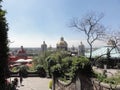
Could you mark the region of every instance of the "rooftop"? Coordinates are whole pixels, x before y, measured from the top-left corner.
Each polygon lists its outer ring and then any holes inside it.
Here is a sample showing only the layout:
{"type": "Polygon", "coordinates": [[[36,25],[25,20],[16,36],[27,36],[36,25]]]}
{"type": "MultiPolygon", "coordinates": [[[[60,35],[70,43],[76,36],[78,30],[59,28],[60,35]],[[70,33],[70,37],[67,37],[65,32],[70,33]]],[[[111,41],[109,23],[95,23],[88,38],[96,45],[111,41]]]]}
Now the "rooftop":
{"type": "MultiPolygon", "coordinates": [[[[110,51],[110,56],[113,58],[120,58],[120,52],[119,48],[114,48],[111,46],[103,46],[105,47],[101,47],[96,50],[95,49],[92,53],[92,56],[93,58],[99,56],[103,55],[103,57],[106,57],[106,55],[109,49],[110,51]]],[[[84,54],[88,57],[89,57],[90,53],[88,53],[84,54]]]]}

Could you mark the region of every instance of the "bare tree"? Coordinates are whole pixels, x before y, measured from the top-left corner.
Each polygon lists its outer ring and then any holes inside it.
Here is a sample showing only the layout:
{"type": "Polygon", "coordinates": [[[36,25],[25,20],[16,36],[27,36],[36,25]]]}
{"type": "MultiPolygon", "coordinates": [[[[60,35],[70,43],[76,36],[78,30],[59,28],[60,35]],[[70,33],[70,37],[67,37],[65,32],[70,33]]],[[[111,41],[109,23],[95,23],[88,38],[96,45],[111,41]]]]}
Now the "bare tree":
{"type": "Polygon", "coordinates": [[[112,40],[116,41],[115,42],[116,47],[120,47],[120,31],[116,31],[118,32],[113,33],[113,36],[111,36],[112,40]]]}
{"type": "Polygon", "coordinates": [[[91,60],[92,59],[92,55],[93,43],[97,40],[98,40],[105,34],[105,30],[106,30],[104,26],[101,24],[100,23],[101,18],[102,19],[104,15],[102,13],[98,15],[92,12],[93,13],[89,13],[84,17],[82,19],[78,19],[77,17],[77,19],[73,19],[70,25],[70,27],[73,27],[77,30],[81,32],[85,32],[83,33],[85,34],[87,38],[86,38],[88,45],[89,43],[90,49],[90,54],[89,59],[91,60]]]}
{"type": "Polygon", "coordinates": [[[110,43],[113,49],[115,48],[118,48],[120,45],[120,31],[116,30],[111,30],[107,31],[107,32],[102,38],[103,41],[108,42],[107,44],[109,45],[110,43]]]}
{"type": "MultiPolygon", "coordinates": [[[[94,59],[93,64],[97,63],[98,60],[102,57],[106,55],[108,57],[106,57],[108,61],[110,59],[111,53],[113,49],[116,50],[116,53],[120,53],[120,31],[118,30],[113,30],[109,29],[108,32],[106,29],[106,32],[104,36],[101,37],[103,38],[100,38],[102,41],[107,42],[108,46],[107,52],[99,56],[94,59]]],[[[113,53],[111,54],[116,54],[114,53],[113,53]]]]}

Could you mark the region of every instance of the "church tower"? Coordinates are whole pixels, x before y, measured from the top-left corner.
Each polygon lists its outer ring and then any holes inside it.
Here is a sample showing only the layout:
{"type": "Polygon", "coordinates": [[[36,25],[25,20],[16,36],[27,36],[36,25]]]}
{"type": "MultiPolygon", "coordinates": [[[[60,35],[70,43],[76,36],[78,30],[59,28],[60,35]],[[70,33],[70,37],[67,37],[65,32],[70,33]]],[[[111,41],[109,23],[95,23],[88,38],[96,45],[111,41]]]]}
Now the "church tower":
{"type": "Polygon", "coordinates": [[[41,46],[41,52],[43,52],[47,51],[47,45],[44,40],[43,43],[41,46]]]}
{"type": "Polygon", "coordinates": [[[82,42],[81,43],[78,47],[78,56],[84,56],[85,54],[85,47],[82,42]]]}

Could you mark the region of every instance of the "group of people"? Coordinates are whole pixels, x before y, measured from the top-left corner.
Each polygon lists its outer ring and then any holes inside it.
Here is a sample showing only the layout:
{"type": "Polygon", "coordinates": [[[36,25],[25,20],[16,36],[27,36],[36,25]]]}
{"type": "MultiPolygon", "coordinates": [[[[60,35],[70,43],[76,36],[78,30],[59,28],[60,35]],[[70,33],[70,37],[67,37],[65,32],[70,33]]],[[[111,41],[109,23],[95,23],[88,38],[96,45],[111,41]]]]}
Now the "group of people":
{"type": "Polygon", "coordinates": [[[11,90],[16,90],[17,87],[19,87],[18,84],[20,81],[20,86],[22,86],[22,83],[23,79],[21,75],[19,80],[16,76],[14,79],[13,79],[11,84],[13,89],[11,90]]]}
{"type": "MultiPolygon", "coordinates": [[[[18,78],[16,76],[12,82],[12,84],[13,84],[17,87],[19,82],[18,78]]],[[[20,77],[20,86],[22,86],[22,83],[23,79],[24,78],[20,77]]]]}
{"type": "Polygon", "coordinates": [[[22,86],[24,85],[22,85],[23,79],[23,77],[21,72],[19,70],[19,77],[20,78],[16,77],[11,81],[10,79],[10,81],[6,79],[6,83],[7,87],[6,86],[7,89],[5,90],[17,90],[17,87],[22,86]],[[19,85],[18,86],[18,84],[19,84],[19,85]]]}
{"type": "Polygon", "coordinates": [[[22,84],[23,78],[21,76],[19,79],[16,77],[11,81],[10,79],[10,82],[7,78],[6,81],[6,89],[4,90],[17,90],[17,87],[19,87],[18,83],[20,83],[20,86],[24,86],[22,84]]]}

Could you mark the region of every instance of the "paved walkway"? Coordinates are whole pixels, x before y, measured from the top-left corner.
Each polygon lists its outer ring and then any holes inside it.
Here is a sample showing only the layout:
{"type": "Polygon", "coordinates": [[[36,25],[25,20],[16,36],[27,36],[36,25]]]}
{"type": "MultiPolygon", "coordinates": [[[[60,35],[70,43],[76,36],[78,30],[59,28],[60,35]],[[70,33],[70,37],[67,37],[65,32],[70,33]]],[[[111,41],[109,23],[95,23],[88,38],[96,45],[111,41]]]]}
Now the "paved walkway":
{"type": "MultiPolygon", "coordinates": [[[[22,85],[23,84],[21,87],[20,84],[18,84],[19,88],[18,86],[17,90],[49,90],[49,86],[48,88],[49,84],[49,81],[52,79],[43,78],[35,77],[27,77],[29,78],[24,78],[23,81],[22,85]]],[[[12,77],[12,79],[13,79],[13,78],[12,77]]]]}
{"type": "MultiPolygon", "coordinates": [[[[116,76],[114,75],[120,74],[120,69],[106,69],[107,73],[106,71],[107,76],[111,77],[112,76],[116,76]]],[[[99,73],[103,74],[104,69],[96,68],[98,67],[93,67],[93,70],[99,73]]]]}

